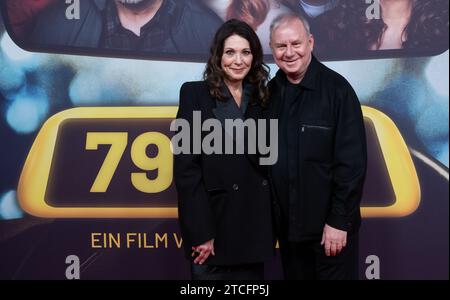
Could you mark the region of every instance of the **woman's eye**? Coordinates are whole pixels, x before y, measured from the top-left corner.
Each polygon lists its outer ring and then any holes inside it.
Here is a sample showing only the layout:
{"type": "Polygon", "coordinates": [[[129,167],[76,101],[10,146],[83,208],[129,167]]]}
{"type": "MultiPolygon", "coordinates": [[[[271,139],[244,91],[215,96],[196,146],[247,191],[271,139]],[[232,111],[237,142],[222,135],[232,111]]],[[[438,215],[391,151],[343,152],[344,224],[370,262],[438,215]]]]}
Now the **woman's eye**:
{"type": "Polygon", "coordinates": [[[224,53],[228,55],[233,55],[234,53],[234,51],[230,50],[229,50],[224,53]]]}

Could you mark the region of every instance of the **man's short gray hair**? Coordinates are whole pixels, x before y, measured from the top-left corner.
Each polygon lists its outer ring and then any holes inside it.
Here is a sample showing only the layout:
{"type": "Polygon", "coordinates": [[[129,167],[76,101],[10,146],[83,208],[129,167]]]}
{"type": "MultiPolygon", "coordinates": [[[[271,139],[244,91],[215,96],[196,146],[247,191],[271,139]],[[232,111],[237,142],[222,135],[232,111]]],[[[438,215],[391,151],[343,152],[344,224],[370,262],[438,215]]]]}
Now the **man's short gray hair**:
{"type": "Polygon", "coordinates": [[[306,31],[309,36],[311,33],[310,25],[307,19],[301,15],[291,12],[287,13],[284,13],[277,16],[272,22],[270,28],[270,40],[271,42],[273,33],[278,27],[287,23],[294,20],[298,20],[303,24],[306,31]]]}

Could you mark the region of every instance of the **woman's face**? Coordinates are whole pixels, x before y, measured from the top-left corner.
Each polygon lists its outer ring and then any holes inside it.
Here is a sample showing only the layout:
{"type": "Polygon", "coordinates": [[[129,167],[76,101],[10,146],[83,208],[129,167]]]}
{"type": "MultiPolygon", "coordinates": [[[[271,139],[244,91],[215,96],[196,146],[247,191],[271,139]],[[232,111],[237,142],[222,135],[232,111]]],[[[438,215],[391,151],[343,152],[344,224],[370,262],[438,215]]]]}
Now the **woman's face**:
{"type": "Polygon", "coordinates": [[[226,79],[232,82],[243,81],[244,79],[250,71],[252,65],[253,59],[253,54],[252,54],[249,42],[245,39],[237,35],[233,35],[225,40],[224,45],[224,51],[222,56],[221,65],[222,70],[225,71],[226,79]]]}

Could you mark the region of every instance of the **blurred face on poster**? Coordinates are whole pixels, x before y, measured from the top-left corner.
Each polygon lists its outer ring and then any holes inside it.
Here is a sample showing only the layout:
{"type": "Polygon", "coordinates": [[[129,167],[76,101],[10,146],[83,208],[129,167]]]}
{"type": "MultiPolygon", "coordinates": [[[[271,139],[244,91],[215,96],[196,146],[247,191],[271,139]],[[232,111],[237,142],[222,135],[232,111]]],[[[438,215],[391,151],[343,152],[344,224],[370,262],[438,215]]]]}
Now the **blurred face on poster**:
{"type": "Polygon", "coordinates": [[[224,45],[224,50],[221,61],[221,67],[225,74],[227,80],[234,83],[238,82],[242,82],[249,72],[251,68],[253,60],[253,56],[251,50],[250,43],[244,38],[237,35],[233,35],[225,40],[224,45]]]}
{"type": "Polygon", "coordinates": [[[273,20],[282,14],[293,13],[303,16],[311,25],[311,30],[315,38],[315,55],[322,60],[348,60],[374,58],[387,58],[436,55],[448,50],[449,0],[383,0],[370,2],[349,0],[205,0],[199,1],[155,0],[83,0],[77,8],[74,2],[51,0],[0,0],[7,30],[16,44],[29,51],[40,51],[55,53],[113,56],[184,61],[204,61],[208,56],[210,43],[216,31],[225,20],[234,19],[244,21],[254,29],[261,41],[266,59],[270,59],[269,28],[273,20]]]}
{"type": "Polygon", "coordinates": [[[303,78],[310,63],[312,58],[312,52],[314,48],[314,38],[305,27],[305,25],[297,18],[283,21],[277,25],[274,26],[271,38],[271,48],[275,62],[282,71],[287,75],[290,80],[297,81],[298,78],[303,78]]]}

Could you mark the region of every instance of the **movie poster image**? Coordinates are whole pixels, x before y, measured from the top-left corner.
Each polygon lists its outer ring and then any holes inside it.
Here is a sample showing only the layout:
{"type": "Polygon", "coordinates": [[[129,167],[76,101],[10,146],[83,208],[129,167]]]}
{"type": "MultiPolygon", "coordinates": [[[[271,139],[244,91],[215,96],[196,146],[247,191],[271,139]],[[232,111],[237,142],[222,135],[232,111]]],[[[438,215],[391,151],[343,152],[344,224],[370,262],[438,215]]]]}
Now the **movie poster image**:
{"type": "MultiPolygon", "coordinates": [[[[67,279],[66,271],[73,258],[80,260],[80,279],[131,279],[172,280],[189,279],[189,262],[184,258],[177,216],[177,196],[172,174],[173,160],[168,144],[172,135],[170,124],[177,112],[180,88],[184,82],[202,80],[213,36],[223,22],[235,18],[247,22],[259,36],[272,79],[278,70],[270,52],[270,25],[278,15],[286,13],[300,14],[309,22],[315,41],[314,55],[327,66],[343,75],[354,88],[363,108],[368,148],[368,168],[361,209],[363,219],[360,232],[359,269],[360,280],[373,279],[373,265],[379,266],[378,279],[448,279],[449,247],[449,84],[449,2],[445,0],[354,0],[227,0],[145,0],[137,1],[113,0],[0,0],[0,279],[67,279]],[[112,144],[89,145],[89,134],[101,132],[124,133],[123,150],[115,160],[109,155],[112,144]],[[149,4],[157,8],[146,14],[149,4]],[[139,14],[140,18],[130,18],[130,14],[139,14]],[[143,140],[147,133],[152,133],[151,138],[143,140]]],[[[278,253],[265,269],[267,279],[282,279],[280,257],[278,253]]]]}

